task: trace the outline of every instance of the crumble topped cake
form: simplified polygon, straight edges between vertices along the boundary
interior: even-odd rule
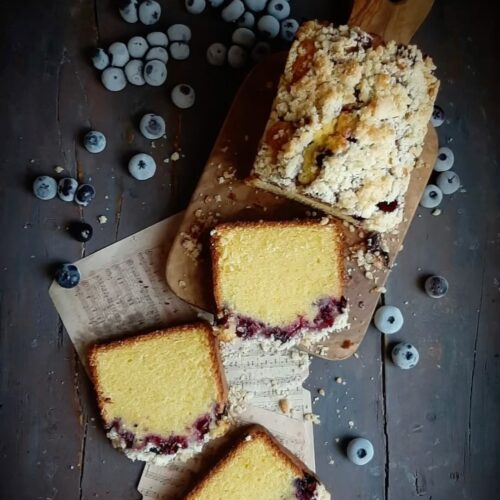
[[[393,229],[402,220],[405,194],[407,190],[411,173],[421,152],[440,83],[433,74],[435,67],[430,57],[424,56],[415,45],[404,46],[393,41],[382,43],[359,28],[309,21],[302,25],[291,48],[267,125],[262,138],[249,182],[256,186],[313,206],[370,230],[384,232]]]
[[[313,343],[347,326],[347,302],[344,296],[344,246],[342,230],[339,223],[310,221],[299,221],[242,223],[228,223],[217,226],[211,234],[214,293],[217,310],[219,336],[224,342],[238,338],[272,342],[277,346],[293,345],[303,339]]]
[[[219,360],[217,341],[210,326],[201,323],[172,328],[95,346],[90,350],[89,363],[98,399],[98,403],[108,436],[115,447],[122,450],[130,459],[147,461],[160,465],[165,465],[177,457],[184,460],[201,450],[204,443],[224,430],[223,412],[226,404],[226,386]]]
[[[241,500],[330,500],[330,495],[324,486],[298,459],[276,442],[264,428],[255,425],[245,433],[244,437],[215,466],[201,482],[186,496],[186,500],[218,500],[222,499]]]

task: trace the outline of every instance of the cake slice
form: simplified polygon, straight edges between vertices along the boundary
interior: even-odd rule
[[[330,495],[322,484],[306,467],[303,463],[275,441],[268,432],[261,427],[255,425],[246,431],[240,441],[230,450],[186,497],[186,500],[220,500],[224,499],[243,500],[330,500]]]
[[[99,409],[109,437],[115,447],[121,449],[130,459],[147,461],[160,465],[167,464],[175,458],[187,459],[202,448],[203,444],[223,430],[224,424],[222,417],[226,402],[226,386],[219,359],[217,340],[209,326],[201,323],[172,328],[91,347],[89,358],[89,364],[97,395]]]
[[[384,232],[394,229],[402,219],[406,193],[411,174],[421,153],[439,84],[434,74],[435,67],[430,57],[423,55],[415,45],[404,46],[393,41],[385,43],[356,27],[341,26],[310,20],[301,26],[291,47],[272,108],[258,151],[249,182],[253,185],[307,204],[370,230]]]
[[[314,342],[347,325],[347,303],[344,297],[344,270],[343,235],[340,223],[312,221],[299,221],[242,223],[228,223],[217,226],[211,234],[214,293],[217,310],[219,336],[223,341],[230,341],[237,337],[262,341],[271,340],[277,345],[292,345],[304,338]]]

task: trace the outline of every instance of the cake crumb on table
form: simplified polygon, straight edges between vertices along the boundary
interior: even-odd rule
[[[320,417],[318,414],[310,413],[305,413],[304,416],[304,420],[310,422],[311,422],[316,425],[319,425],[320,423]]]
[[[281,412],[287,414],[291,411],[291,407],[289,402],[288,399],[282,399],[279,401],[279,405]]]

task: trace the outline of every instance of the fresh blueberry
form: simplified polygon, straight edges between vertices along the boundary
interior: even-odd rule
[[[101,80],[105,88],[110,91],[120,91],[125,88],[127,83],[124,71],[120,68],[112,67],[108,67],[102,72],[101,76]]]
[[[280,35],[283,40],[290,42],[292,42],[299,27],[299,23],[294,19],[290,18],[282,21],[281,24]]]
[[[147,62],[144,66],[144,78],[147,84],[154,86],[160,86],[166,81],[167,77],[167,69],[165,63],[161,61],[157,60],[152,60]]]
[[[211,7],[216,8],[220,6],[224,3],[225,0],[208,0],[208,4],[209,3]]]
[[[173,42],[170,46],[170,53],[173,59],[178,60],[184,60],[188,58],[190,54],[190,49],[188,44],[187,43],[179,42]]]
[[[171,98],[174,105],[181,109],[186,109],[190,108],[194,105],[195,101],[195,92],[193,88],[189,85],[185,84],[180,84],[175,86],[172,90],[171,94]]]
[[[364,465],[371,461],[374,455],[374,449],[372,443],[368,440],[364,438],[354,438],[348,443],[347,450],[347,455],[350,461],[356,465]]]
[[[76,179],[68,177],[66,177],[59,180],[58,185],[58,195],[61,200],[66,202],[70,202],[74,201],[76,191],[78,187],[78,183]]]
[[[167,47],[168,45],[168,38],[166,34],[158,31],[159,32],[152,32],[147,35],[146,38],[150,46],[157,47]]]
[[[167,30],[168,39],[172,42],[181,42],[188,43],[191,39],[191,31],[189,27],[183,24],[175,24],[170,26]]]
[[[239,25],[237,26],[248,28],[250,29],[254,27],[255,23],[255,17],[251,12],[247,11],[238,19],[237,24]]]
[[[255,12],[259,12],[265,9],[268,0],[244,0],[247,7],[251,10]]]
[[[270,0],[267,6],[267,13],[279,20],[283,20],[283,19],[287,18],[290,13],[290,6],[288,2],[284,0]]]
[[[443,110],[440,106],[436,105],[434,105],[433,112],[431,118],[431,123],[434,127],[438,127],[442,125],[444,122],[445,118],[445,114]]]
[[[274,17],[270,15],[264,15],[258,20],[257,24],[257,28],[262,34],[268,38],[275,38],[279,34],[280,30],[280,24],[278,20]]]
[[[106,138],[104,134],[99,131],[93,130],[86,133],[83,140],[83,144],[87,151],[91,153],[100,153],[105,149],[106,145]]]
[[[245,11],[245,6],[241,0],[232,0],[221,12],[222,19],[227,22],[234,22],[238,20],[242,16]]]
[[[185,0],[185,5],[188,12],[192,14],[199,14],[203,12],[205,10],[206,6],[206,1],[204,0]]]
[[[130,55],[128,51],[127,47],[124,43],[120,42],[115,42],[108,48],[108,52],[111,58],[111,65],[115,67],[124,67],[129,60],[130,59]]]
[[[96,48],[93,53],[92,58],[92,63],[96,69],[100,70],[104,70],[109,64],[110,60],[108,54],[101,48]]]
[[[143,136],[147,139],[154,140],[158,139],[164,135],[166,130],[165,120],[160,116],[152,113],[148,113],[142,117],[140,121],[139,128]]]
[[[130,83],[137,86],[141,86],[145,84],[144,76],[144,64],[142,60],[138,59],[131,59],[127,64],[124,69],[125,74],[128,81]]]
[[[94,198],[96,194],[94,187],[88,184],[81,184],[77,189],[74,200],[78,205],[86,207]]]
[[[152,47],[147,53],[145,57],[146,60],[155,60],[153,59],[159,60],[165,63],[166,64],[168,60],[168,53],[166,49],[162,47]]]
[[[70,224],[69,229],[71,236],[75,239],[80,242],[85,242],[89,241],[92,237],[93,233],[93,229],[91,225],[87,223],[80,221],[75,221]]]
[[[232,35],[232,41],[236,44],[244,47],[251,48],[255,43],[255,39],[256,37],[254,32],[248,28],[244,28],[240,27],[235,30]]]
[[[225,64],[227,52],[227,49],[225,45],[221,43],[214,43],[208,47],[207,52],[207,60],[211,65],[218,66],[222,66]]]
[[[129,53],[132,58],[142,58],[145,54],[149,48],[148,43],[142,36],[134,36],[129,40],[127,44],[127,48]]]
[[[247,52],[241,47],[237,45],[231,45],[228,51],[228,64],[233,68],[237,69],[241,68],[245,65],[247,58]]]
[[[41,200],[48,200],[52,199],[56,196],[57,192],[57,182],[52,177],[48,176],[39,176],[34,180],[33,185],[33,192],[36,197]]]
[[[270,53],[271,49],[269,43],[265,42],[258,42],[254,47],[252,50],[251,55],[253,60],[257,62],[261,61],[263,59]]]
[[[438,153],[434,167],[434,171],[441,172],[446,171],[451,169],[454,163],[454,155],[452,150],[447,147],[442,147],[438,149]]]
[[[130,160],[128,165],[128,169],[130,173],[135,179],[140,180],[145,180],[149,179],[155,175],[156,169],[156,164],[153,158],[147,154],[141,153],[133,156]]]
[[[381,332],[385,334],[393,334],[397,332],[402,328],[404,321],[402,314],[399,308],[393,306],[385,305],[378,308],[374,316],[374,323],[376,328]]]
[[[81,277],[80,271],[76,265],[67,263],[59,265],[55,272],[54,278],[58,285],[64,288],[68,289],[76,287],[79,284]]]
[[[440,276],[429,276],[425,281],[425,290],[428,296],[432,298],[442,298],[447,294],[449,286],[448,281],[444,277]]]
[[[139,18],[141,22],[146,25],[152,25],[156,23],[160,19],[161,13],[161,7],[159,3],[154,0],[145,0],[140,4],[138,12],[139,12]]]
[[[136,23],[138,20],[138,0],[122,0],[119,10],[121,16],[126,22],[131,23]]]
[[[450,195],[454,193],[459,189],[461,185],[459,176],[455,172],[451,171],[445,171],[440,173],[437,177],[436,182],[437,185],[445,195]]]
[[[392,359],[395,365],[404,370],[410,369],[417,365],[419,358],[419,353],[417,349],[411,344],[402,342],[396,345],[392,350]]]
[[[442,202],[443,194],[441,190],[438,186],[432,184],[428,184],[424,190],[422,197],[420,201],[420,205],[425,208],[435,208]]]

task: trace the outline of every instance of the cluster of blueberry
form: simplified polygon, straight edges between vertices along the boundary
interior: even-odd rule
[[[450,195],[456,192],[461,186],[460,178],[455,172],[451,171],[454,163],[454,155],[451,149],[447,147],[439,147],[438,154],[434,168],[436,173],[435,182],[427,185],[421,198],[420,205],[425,208],[434,209],[438,207],[443,199],[443,195]],[[439,127],[445,122],[445,115],[443,109],[435,104],[431,122],[434,127]]]
[[[116,42],[110,45],[107,52],[102,48],[95,49],[92,59],[93,66],[102,72],[101,80],[105,88],[111,91],[121,91],[126,87],[127,81],[131,84],[137,86],[145,85],[158,86],[162,85],[167,79],[167,64],[169,56],[176,60],[186,60],[190,54],[189,42],[191,38],[191,31],[188,26],[181,24],[174,24],[168,28],[166,33],[159,31],[149,33],[145,38],[141,36],[134,36],[126,44],[122,42]]]

